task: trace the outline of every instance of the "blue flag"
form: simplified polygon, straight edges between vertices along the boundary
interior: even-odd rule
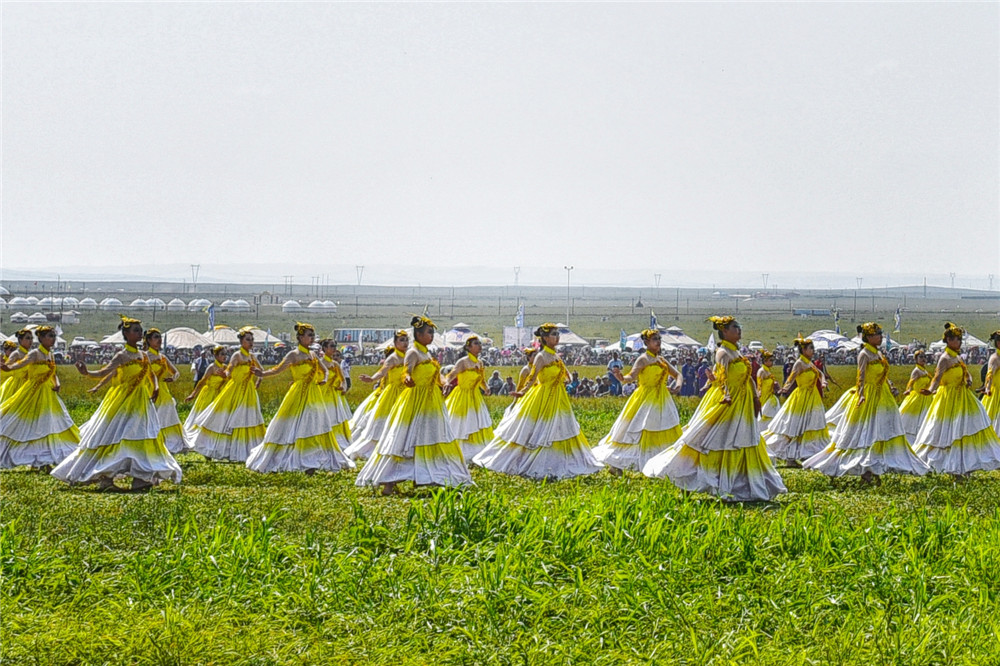
[[[215,322],[215,311],[214,304],[210,304],[207,308],[209,330],[214,330]]]
[[[841,331],[839,323],[840,318],[839,314],[839,310],[835,310],[834,313],[835,327],[835,331],[838,335],[841,334]]]
[[[620,347],[623,352],[627,349],[627,335],[625,329],[621,329],[620,334]]]
[[[901,332],[901,311],[898,306],[894,315],[894,332]]]
[[[650,315],[650,323],[649,328],[653,330],[657,330],[658,326],[657,325],[657,319],[654,311],[651,308]]]
[[[524,302],[520,302],[518,308],[515,323],[516,328],[524,328]]]

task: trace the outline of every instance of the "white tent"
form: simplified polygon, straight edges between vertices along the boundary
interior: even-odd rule
[[[166,307],[167,311],[176,312],[185,311],[186,305],[184,301],[178,298],[174,298],[168,303]]]
[[[252,311],[252,307],[249,302],[243,299],[238,299],[234,301],[233,310],[237,312],[247,312]]]
[[[19,297],[10,298],[9,302],[9,306],[14,307],[23,307],[31,305],[27,298]]]
[[[162,299],[156,298],[151,298],[147,300],[147,305],[150,309],[162,311],[166,310],[166,305]]]
[[[208,340],[213,344],[234,345],[239,344],[239,339],[236,330],[226,325],[216,325],[213,330],[206,331],[203,335]]]
[[[438,349],[442,349],[448,346],[443,335],[435,329],[434,338],[429,347],[433,347]],[[384,350],[393,347],[395,339],[391,338],[378,346],[378,349]],[[412,345],[412,331],[410,334]]]
[[[56,328],[57,335],[56,339],[55,348],[65,348],[68,342],[58,334],[62,331],[58,328]],[[35,331],[40,324],[32,323],[25,327],[27,330]]]
[[[493,340],[489,338],[474,332],[468,324],[462,323],[457,323],[449,330],[444,332],[443,335],[446,345],[451,348],[462,348],[468,338],[474,336],[479,338],[485,346],[493,345]]]
[[[963,336],[963,338],[961,350],[966,350],[974,348],[981,348],[990,347],[987,343],[968,333]],[[939,340],[929,345],[930,350],[937,352],[943,351],[946,345],[942,340]]]
[[[27,322],[35,324],[43,324],[47,322],[47,316],[40,312],[36,312],[29,316],[28,315]]]
[[[560,336],[558,346],[590,346],[590,343],[576,334],[566,325],[562,323],[556,323]]]
[[[98,307],[102,310],[112,310],[122,308],[122,303],[119,299],[111,297],[107,297],[101,301]]]
[[[18,323],[16,324],[25,323],[28,321],[28,315],[22,312],[16,312],[9,317],[9,321],[12,323]]]
[[[83,299],[79,302],[78,307],[81,310],[96,310],[98,306],[97,302],[92,298],[88,297]]]
[[[191,300],[188,304],[187,309],[190,311],[195,312],[200,311],[207,308],[212,305],[212,302],[206,299],[202,298],[196,298]]]
[[[703,346],[701,343],[685,334],[682,328],[675,326],[664,328],[660,328],[661,338],[662,344],[668,344],[677,347],[681,347],[685,346],[692,347],[698,347]]]
[[[117,345],[124,345],[124,339],[121,331],[119,330],[113,334],[106,336],[100,340],[99,344],[104,345],[108,344]]]
[[[196,346],[203,347],[208,347],[213,346],[212,341],[207,337],[188,327],[177,327],[164,332],[164,341],[166,346],[173,347],[177,349],[192,349]]]
[[[129,308],[134,309],[143,310],[150,309],[150,306],[147,301],[140,298],[136,298],[130,303]]]
[[[267,332],[259,328],[254,328],[250,330],[254,336],[254,345],[273,345],[284,342],[281,339],[273,335],[268,335]]]
[[[842,349],[851,350],[858,348],[860,344],[855,342],[843,335],[839,334],[834,331],[824,329],[812,332],[808,337],[813,340],[814,347],[817,351],[822,350],[838,350]]]
[[[69,296],[62,299],[62,303],[63,307],[72,308],[79,308],[80,301],[74,297]]]

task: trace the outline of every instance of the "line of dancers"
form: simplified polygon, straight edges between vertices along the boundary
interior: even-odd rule
[[[254,340],[250,326],[238,331],[240,347],[227,361],[225,348],[214,347],[214,362],[186,399],[194,403],[182,425],[168,387],[180,374],[162,352],[162,335],[155,327],[144,332],[140,321],[123,315],[119,326],[126,346],[97,372],[77,363],[79,373],[99,380],[90,393],[110,385],[95,414],[78,429],[59,398],[59,384],[51,351],[56,335],[50,326],[36,328],[39,346],[33,350],[31,331],[20,331],[0,367],[7,375],[0,387],[0,469],[29,464],[71,484],[97,484],[99,489],[116,490],[115,478],[130,477],[132,490],[144,490],[164,480],[179,483],[183,472],[172,455],[192,449],[210,459],[236,461],[257,472],[301,471],[307,474],[358,468],[356,483],[391,495],[399,482],[441,486],[472,486],[469,465],[543,481],[594,474],[606,467],[616,474],[629,470],[668,480],[685,491],[710,493],[728,501],[768,501],[787,491],[773,460],[835,476],[855,475],[872,484],[888,473],[920,475],[933,471],[964,477],[974,471],[1000,469],[1000,391],[993,389],[1000,363],[1000,331],[994,332],[983,403],[971,391],[971,377],[959,354],[964,330],[948,322],[943,337],[946,347],[932,376],[921,352],[898,409],[887,376],[888,362],[879,349],[883,331],[874,321],[858,326],[864,345],[858,356],[857,382],[826,412],[820,394],[826,379],[812,361],[814,344],[800,336],[793,341],[799,355],[784,386],[779,387],[768,352],[753,382],[750,361],[738,351],[743,329],[732,316],[709,318],[721,340],[708,390],[683,428],[672,395],[679,392],[684,378],[662,355],[659,331],[643,330],[644,351],[620,381],[638,384],[608,433],[593,449],[580,429],[564,386],[569,373],[555,350],[560,338],[556,325],[544,324],[535,331],[539,345],[529,351],[510,405],[495,428],[483,397],[489,394],[477,337],[466,341],[466,354],[442,381],[440,366],[427,347],[432,341],[436,324],[422,315],[411,320],[412,332],[398,330],[377,373],[359,378],[375,388],[352,414],[345,397],[339,352],[333,339],[320,340],[318,353],[311,349],[317,335],[311,324],[296,323],[297,346],[278,365],[265,371],[252,351]],[[265,427],[257,391],[261,380],[287,372],[293,380],[271,421]],[[445,400],[442,386],[456,384]],[[791,391],[783,405],[776,395]]]

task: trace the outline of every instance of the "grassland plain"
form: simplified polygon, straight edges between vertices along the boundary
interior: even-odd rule
[[[701,495],[686,496],[666,483],[631,474],[540,484],[474,470],[477,488],[459,491],[406,488],[401,497],[379,498],[353,486],[353,475],[252,474],[240,465],[204,462],[197,454],[183,454],[184,482],[142,495],[109,495],[65,487],[49,477],[17,469],[1,474],[3,504],[0,538],[0,659],[9,664],[450,664],[649,663],[714,664],[1000,664],[1000,475],[989,472],[957,484],[947,477],[889,478],[878,488],[864,488],[856,479],[830,480],[810,471],[781,470],[790,492],[774,503],[732,506]],[[574,401],[582,427],[593,442],[607,431],[622,405],[619,398]],[[71,368],[60,368],[64,397],[80,423],[98,403]],[[266,416],[272,414],[288,381],[266,379],[262,397]],[[841,386],[853,382],[853,368],[833,368]],[[490,408],[497,417],[507,399],[489,398]],[[691,416],[694,400],[680,403],[683,421]],[[904,381],[909,368],[892,367],[894,379]],[[171,388],[178,397],[191,388],[183,380]],[[355,405],[367,389],[356,388],[349,397]]]

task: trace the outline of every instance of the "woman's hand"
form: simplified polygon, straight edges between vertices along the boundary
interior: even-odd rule
[[[82,361],[77,361],[74,365],[80,374],[85,376],[89,375],[89,371],[88,371],[85,363],[81,360]]]

